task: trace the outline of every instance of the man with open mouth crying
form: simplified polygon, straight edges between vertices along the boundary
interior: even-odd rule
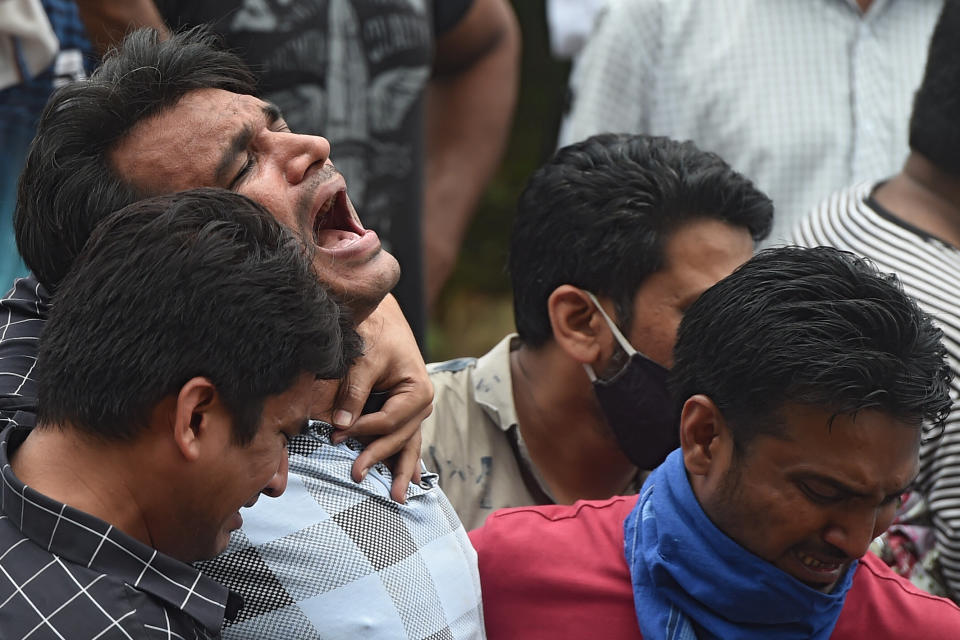
[[[49,299],[98,222],[111,212],[142,198],[200,187],[224,187],[255,200],[302,238],[319,278],[352,313],[366,348],[341,387],[317,382],[313,389],[314,420],[289,446],[289,478],[285,495],[274,505],[262,500],[249,509],[224,554],[203,567],[204,572],[244,596],[247,605],[224,633],[227,638],[402,637],[483,637],[475,552],[433,474],[426,473],[419,460],[420,422],[429,413],[432,391],[416,342],[390,291],[400,274],[396,259],[382,249],[376,233],[364,228],[348,197],[345,182],[330,160],[330,145],[324,138],[291,133],[276,107],[255,97],[250,72],[236,56],[218,49],[205,29],[194,29],[160,43],[155,31],[134,31],[88,80],[57,92],[45,110],[20,182],[16,226],[19,249],[34,276],[21,280],[2,303],[5,326],[0,346],[0,416],[31,425],[37,399],[31,370]],[[388,394],[382,409],[360,416],[371,387]],[[381,435],[364,447],[352,437]],[[393,456],[392,470],[376,462]]]

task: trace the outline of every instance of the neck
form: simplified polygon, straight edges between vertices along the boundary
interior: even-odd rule
[[[138,490],[137,477],[150,477],[150,472],[141,465],[132,445],[99,442],[69,427],[44,426],[34,429],[14,454],[10,462],[15,475],[25,484],[48,497],[103,520],[132,537],[152,547],[144,507],[138,497],[146,494]]]
[[[875,200],[898,217],[923,231],[935,236],[956,247],[960,247],[960,178],[943,171],[921,154],[911,152],[901,172],[877,189],[874,195]]]
[[[601,414],[588,379],[580,364],[572,360],[552,343],[536,349],[523,346],[511,352],[511,370],[513,393],[519,427],[533,463],[559,504],[570,504],[579,499],[605,499],[622,492],[636,476],[637,469],[621,452]]]

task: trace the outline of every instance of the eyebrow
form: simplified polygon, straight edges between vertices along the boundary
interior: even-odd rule
[[[817,473],[807,473],[800,476],[822,482],[851,497],[866,499],[872,497],[872,494],[859,491],[832,477],[821,475]],[[885,499],[894,496],[898,496],[906,492],[915,483],[920,471],[903,487],[891,493],[886,494]]]
[[[215,184],[222,185],[228,178],[227,173],[234,164],[237,156],[245,151],[257,133],[257,129],[250,123],[246,123],[231,139],[226,148],[222,154],[215,170]],[[260,109],[266,120],[266,126],[270,127],[282,119],[282,113],[279,107],[272,103],[267,103]]]

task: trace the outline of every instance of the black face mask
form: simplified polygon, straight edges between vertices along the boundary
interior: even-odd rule
[[[624,454],[640,469],[649,470],[661,464],[668,454],[679,446],[679,424],[667,386],[668,370],[634,349],[607,315],[593,294],[587,293],[603,316],[621,347],[627,354],[628,360],[620,370],[608,379],[600,379],[588,364],[583,365],[594,387],[594,391],[607,422]]]

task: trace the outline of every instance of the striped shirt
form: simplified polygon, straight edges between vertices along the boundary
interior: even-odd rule
[[[944,332],[943,340],[951,367],[956,376],[960,370],[960,250],[901,220],[870,198],[874,184],[863,183],[833,195],[800,222],[793,232],[791,241],[804,246],[828,245],[870,258],[880,270],[897,274],[906,292],[913,296]],[[952,380],[950,392],[954,403],[942,435],[921,447],[921,467],[916,486],[926,502],[928,521],[934,528],[933,556],[935,563],[921,563],[920,567],[933,564],[934,575],[926,578],[942,579],[949,594],[956,600],[960,595],[960,400],[960,375]],[[931,585],[913,580],[926,589]]]

